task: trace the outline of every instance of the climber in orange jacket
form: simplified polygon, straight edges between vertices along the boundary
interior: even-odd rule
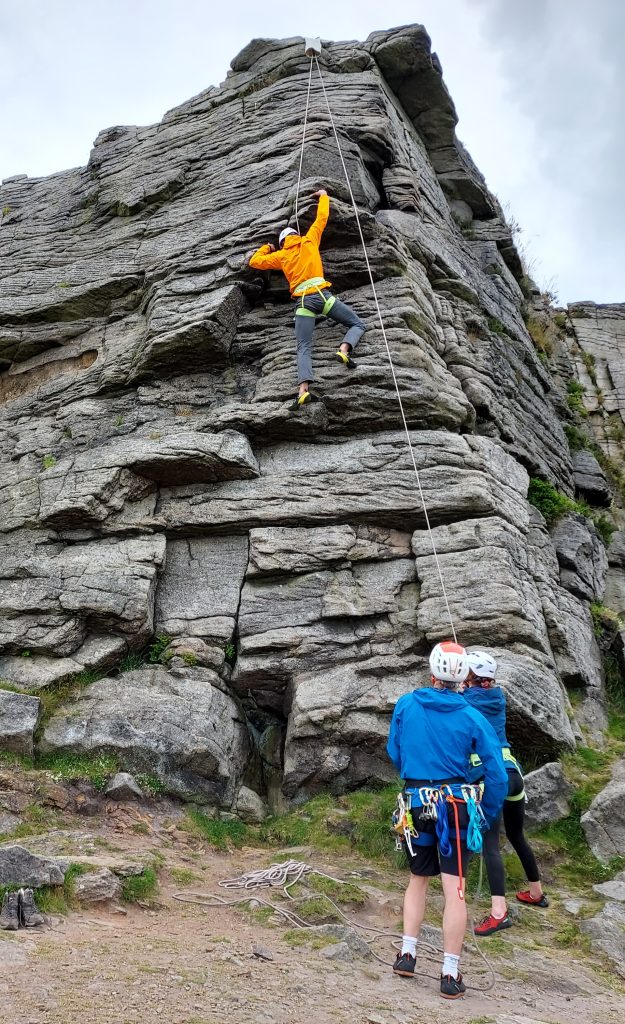
[[[293,408],[298,409],[310,399],[309,384],[313,381],[312,344],[314,330],[317,317],[327,317],[347,327],[348,331],[336,354],[343,365],[351,369],[356,365],[350,355],[367,327],[352,309],[330,293],[331,282],[325,279],[319,247],[321,237],[329,216],[329,197],[324,189],[314,194],[319,200],[315,221],[307,233],[302,237],[291,227],[284,228],[279,235],[280,250],[270,243],[263,245],[250,257],[249,266],[259,270],[281,270],[286,276],[292,296],[297,302],[295,309],[295,331],[297,351],[299,393]]]

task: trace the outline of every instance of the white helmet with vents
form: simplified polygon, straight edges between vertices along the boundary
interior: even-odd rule
[[[432,675],[438,680],[449,683],[458,684],[464,682],[468,674],[469,670],[465,648],[460,644],[450,641],[444,641],[436,645],[431,652],[429,662]]]
[[[279,237],[279,243],[281,247],[286,237],[292,234],[296,234],[296,231],[290,227],[286,227],[280,232]]]
[[[469,668],[476,676],[482,678],[495,679],[497,672],[497,663],[495,659],[485,651],[479,650],[475,650],[467,653],[467,660]]]

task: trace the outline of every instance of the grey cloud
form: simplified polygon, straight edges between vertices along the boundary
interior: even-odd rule
[[[622,58],[625,38],[625,4],[615,0],[525,0],[519,3],[508,0],[470,0],[472,7],[481,15],[484,36],[499,55],[509,98],[535,124],[538,149],[536,156],[541,176],[565,198],[580,246],[580,257],[592,262],[598,260],[602,249],[613,254],[608,272],[612,301],[625,300],[625,208],[622,183],[625,160],[625,62]]]

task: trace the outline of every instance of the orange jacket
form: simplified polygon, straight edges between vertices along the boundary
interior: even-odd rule
[[[271,253],[268,245],[262,245],[249,261],[249,265],[259,270],[282,270],[288,281],[292,296],[298,284],[317,277],[322,283],[307,289],[293,297],[313,293],[319,288],[328,287],[332,284],[325,279],[319,248],[320,239],[329,217],[329,197],[323,194],[319,199],[316,218],[313,224],[304,237],[292,233],[286,237],[283,248]]]

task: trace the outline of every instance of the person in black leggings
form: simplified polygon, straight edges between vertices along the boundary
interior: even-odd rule
[[[511,926],[505,895],[505,869],[499,843],[502,817],[506,836],[519,858],[529,883],[529,889],[517,892],[516,897],[522,903],[546,908],[549,904],[543,892],[535,856],[524,834],[525,798],[523,775],[519,764],[511,753],[506,734],[506,701],[504,692],[495,682],[497,663],[492,656],[483,651],[466,652],[470,670],[463,690],[465,699],[490,722],[498,736],[508,777],[508,793],[501,813],[483,837],[483,854],[491,895],[491,912],[474,928],[477,935],[485,936]]]

